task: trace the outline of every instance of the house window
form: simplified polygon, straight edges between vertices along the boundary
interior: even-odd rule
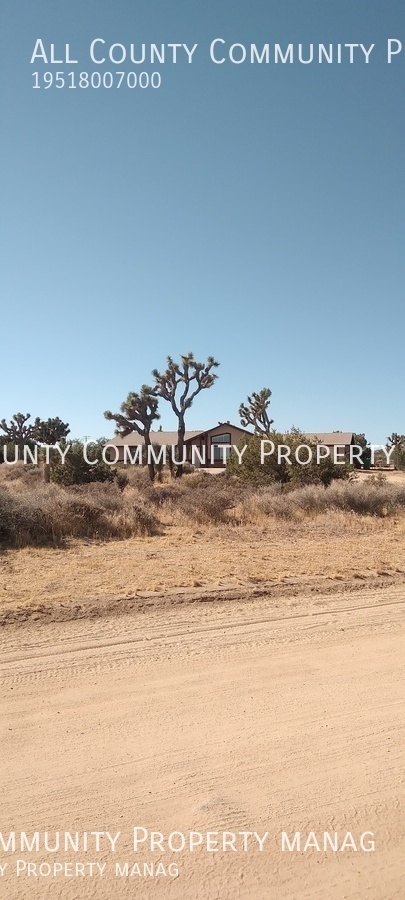
[[[231,442],[231,434],[229,433],[226,433],[217,435],[211,437],[211,443],[214,444],[221,443],[230,444]]]
[[[212,458],[214,462],[219,462],[224,463],[229,457],[231,451],[231,447],[223,447],[214,445],[213,452],[213,456]]]
[[[213,463],[220,463],[224,464],[229,457],[231,451],[231,447],[226,447],[223,445],[230,445],[231,441],[231,433],[223,433],[211,437],[211,441],[212,447],[211,456]]]

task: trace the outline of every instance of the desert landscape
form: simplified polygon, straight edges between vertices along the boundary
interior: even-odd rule
[[[35,2],[4,0],[1,31],[2,189],[0,440],[0,900],[405,900],[405,433],[403,396],[404,274],[404,20],[402,3],[238,1],[226,2]]]
[[[400,505],[392,507],[392,490],[402,497],[403,474],[396,473],[378,483],[365,474],[355,483],[331,488],[327,509],[323,494],[295,492],[286,502],[271,492],[248,493],[242,503],[231,502],[234,490],[221,475],[194,485],[194,506],[188,505],[188,486],[155,485],[165,502],[155,502],[156,522],[150,532],[114,540],[67,538],[53,546],[12,546],[1,554],[2,798],[3,832],[107,831],[120,836],[115,854],[103,845],[97,853],[57,853],[59,862],[95,861],[106,869],[81,878],[12,874],[17,857],[38,864],[57,855],[44,852],[1,854],[1,863],[9,862],[2,881],[10,899],[169,897],[178,900],[252,900],[325,900],[395,900],[403,897],[403,697],[405,546],[405,518]],[[165,850],[132,849],[133,827],[164,833],[219,832],[268,834],[262,852],[253,840],[247,851]],[[349,832],[357,849],[302,849],[308,835],[336,834],[340,844]],[[165,875],[116,874],[116,864],[124,866],[164,866]],[[108,504],[113,505],[114,486],[96,486],[85,502]],[[301,849],[282,849],[282,834],[301,833]],[[124,490],[141,504],[150,488],[141,483]],[[349,496],[351,504],[374,503],[374,515],[345,510]],[[358,843],[364,833],[372,833],[376,849],[363,851]],[[24,495],[23,479],[15,481],[15,496]],[[176,875],[167,874],[170,863],[177,867]]]

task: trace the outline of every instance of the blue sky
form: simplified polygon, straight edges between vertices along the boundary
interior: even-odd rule
[[[150,381],[152,368],[164,368],[166,356],[193,350],[198,359],[214,354],[221,363],[215,387],[197,399],[188,419],[189,428],[208,427],[223,419],[238,423],[238,404],[252,391],[268,385],[272,390],[272,415],[280,431],[294,424],[308,431],[355,429],[379,443],[393,430],[405,432],[403,395],[404,273],[404,50],[391,66],[386,63],[387,38],[405,39],[403,0],[234,0],[108,0],[20,0],[4,0],[1,16],[1,116],[3,123],[1,182],[2,267],[0,419],[19,411],[69,421],[73,436],[112,434],[113,426],[102,418],[104,409],[118,410],[127,393]],[[43,65],[29,65],[36,38],[61,50],[68,41],[79,66],[49,66],[47,70],[94,71],[87,49],[96,36],[112,43],[199,43],[193,64],[153,66],[163,75],[160,90],[32,90],[32,71],[47,71]],[[218,36],[231,43],[376,43],[369,64],[313,65],[214,65],[209,58],[209,43]],[[162,402],[162,427],[175,427],[169,408]],[[103,70],[133,70],[140,67],[108,64]]]

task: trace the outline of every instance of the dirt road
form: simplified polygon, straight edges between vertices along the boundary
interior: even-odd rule
[[[403,668],[405,656],[403,586],[276,600],[265,599],[146,610],[120,617],[48,624],[33,622],[3,629],[1,641],[2,727],[1,833],[16,832],[17,852],[0,854],[8,866],[0,880],[1,895],[13,900],[53,897],[62,900],[140,898],[191,900],[391,900],[404,897],[404,819],[402,771],[405,721]],[[149,850],[149,835],[136,855],[132,847],[132,826],[162,832],[165,841],[175,831],[188,838],[190,832],[232,832],[268,833],[262,852],[255,837],[237,838],[237,849],[181,851]],[[17,844],[21,833],[54,832],[103,832],[98,852],[91,836],[88,852],[22,852]],[[59,862],[106,865],[104,873],[69,875],[16,874],[16,861]],[[338,834],[339,847],[349,831],[358,850],[302,849],[310,831],[322,844],[324,831]],[[114,875],[116,863],[134,865],[178,865],[178,875]],[[301,852],[281,850],[281,833],[301,833]],[[360,837],[372,831],[376,850],[361,849]],[[119,836],[113,853],[104,832]]]

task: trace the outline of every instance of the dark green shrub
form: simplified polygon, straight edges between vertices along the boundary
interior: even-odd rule
[[[102,460],[102,452],[107,440],[101,439],[87,447],[88,463],[84,456],[84,446],[82,442],[77,440],[73,441],[63,463],[59,453],[53,452],[51,462],[51,481],[64,486],[86,484],[94,482],[113,482],[116,475],[116,469]]]
[[[330,457],[316,463],[316,444],[309,441],[299,430],[294,430],[285,436],[274,432],[271,436],[275,449],[272,455],[266,456],[262,464],[261,459],[261,438],[258,434],[248,438],[243,438],[239,446],[239,452],[246,446],[241,464],[236,453],[232,452],[227,464],[227,472],[235,476],[243,483],[255,486],[269,486],[276,483],[280,483],[285,486],[296,487],[314,484],[328,485],[335,479],[347,480],[353,468],[347,464],[334,464]],[[312,451],[313,455],[312,461],[307,465],[301,465],[296,459],[294,453],[301,444],[307,445]],[[277,450],[280,445],[287,445],[291,450],[290,456],[291,464],[285,459],[278,460]]]

